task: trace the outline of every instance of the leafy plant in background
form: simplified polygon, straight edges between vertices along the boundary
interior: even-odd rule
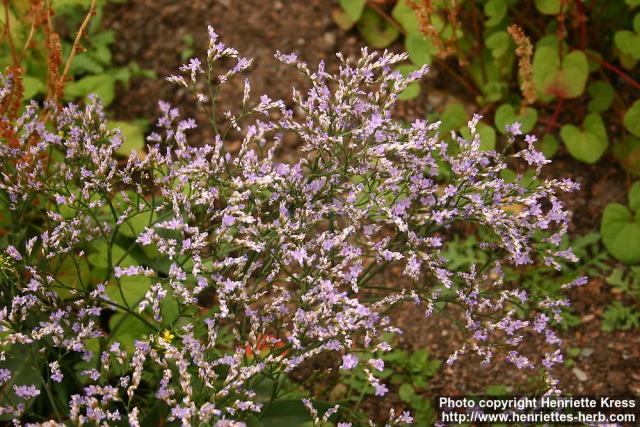
[[[21,82],[24,89],[23,97],[27,100],[33,99],[42,100],[54,88],[50,87],[56,76],[50,74],[50,65],[54,65],[62,58],[72,57],[72,61],[64,65],[63,81],[57,82],[59,92],[54,97],[67,102],[82,99],[95,92],[102,100],[107,107],[114,100],[117,83],[126,85],[132,77],[154,78],[156,73],[140,68],[135,62],[123,67],[115,67],[112,62],[111,47],[114,41],[114,31],[102,29],[102,15],[107,2],[121,3],[127,0],[62,0],[49,2],[42,0],[20,0],[5,3],[5,12],[10,24],[11,42],[0,45],[0,67],[5,68],[17,60],[21,69]],[[144,144],[143,133],[148,123],[143,119],[126,122],[112,122],[112,126],[120,128],[127,137],[127,145],[124,149],[136,148],[141,149]],[[91,10],[90,14],[93,18],[82,27],[82,33],[85,38],[82,42],[72,30],[81,27],[87,10]],[[0,13],[0,24],[5,24],[5,13]],[[71,33],[65,38],[62,33]],[[21,52],[12,52],[12,48]]]
[[[340,0],[342,11],[334,13],[337,22],[345,29],[355,24],[365,40],[374,47],[386,47],[402,34],[412,64],[403,65],[403,73],[425,64],[431,64],[463,89],[465,102],[484,112],[492,111],[497,132],[504,135],[505,125],[519,120],[525,133],[544,126],[545,134],[539,145],[549,159],[555,154],[561,140],[570,155],[584,163],[594,164],[605,154],[614,140],[612,152],[629,172],[640,175],[640,85],[637,80],[640,39],[640,10],[637,2],[627,1],[538,0],[524,3],[513,0],[399,0],[390,2],[357,0]],[[405,100],[418,97],[420,88],[415,85],[402,95]]]
[[[294,55],[276,54],[282,62],[296,66],[310,82],[308,94],[294,93],[292,111],[284,101],[253,97],[247,79],[240,104],[221,121],[215,116],[219,89],[250,66],[252,62],[221,42],[210,27],[207,57],[189,59],[169,81],[192,92],[195,102],[209,113],[215,137],[210,143],[189,144],[187,133],[197,125],[193,119],[181,119],[178,109],[161,101],[161,115],[141,157],[136,150],[122,156],[123,133],[110,128],[100,98],[90,97],[84,106],[30,103],[20,115],[9,114],[18,75],[1,76],[0,203],[7,226],[1,239],[0,347],[2,351],[0,415],[6,419],[105,424],[149,424],[264,425],[274,408],[302,392],[287,379],[308,361],[331,354],[341,359],[340,369],[363,374],[377,396],[385,396],[384,358],[393,348],[383,333],[396,334],[389,312],[404,304],[417,304],[428,316],[456,309],[465,320],[467,340],[446,361],[451,364],[472,352],[488,363],[506,362],[526,370],[544,367],[547,393],[558,392],[551,368],[561,360],[560,341],[553,338],[567,299],[535,295],[504,280],[504,267],[533,265],[541,260],[558,267],[575,258],[561,243],[570,219],[557,194],[577,189],[571,180],[544,179],[538,175],[546,161],[534,147],[535,139],[510,126],[507,137],[513,151],[481,151],[477,115],[467,123],[470,138],[456,137],[454,147],[439,138],[438,125],[420,119],[407,126],[390,118],[399,94],[425,74],[424,68],[405,77],[393,70],[407,55],[365,53],[354,63],[343,59],[337,74],[328,74],[322,66],[312,71]],[[486,254],[486,263],[453,272],[442,254],[449,245],[451,227],[477,228],[478,246]],[[301,401],[313,423],[351,422],[350,412],[309,396]],[[286,133],[294,133],[304,145],[303,155],[291,165],[273,158]],[[437,365],[422,352],[413,355],[415,366],[404,369],[414,386]],[[531,165],[534,175],[508,182],[499,177],[509,162]],[[230,129],[246,130],[239,152],[227,152]],[[546,344],[525,355],[523,343],[536,333],[546,338]],[[388,425],[403,425],[413,419],[409,412],[390,411]],[[28,373],[15,367],[28,356]],[[391,283],[384,270],[399,271]],[[568,288],[584,283],[578,278],[564,285]],[[530,310],[516,311],[526,300]]]

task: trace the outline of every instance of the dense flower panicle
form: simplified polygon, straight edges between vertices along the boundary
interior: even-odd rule
[[[211,106],[219,88],[252,63],[221,43],[212,28],[206,60],[192,59],[167,80],[192,89],[196,100],[211,113],[216,138],[208,143],[189,144],[187,134],[197,124],[163,101],[156,131],[147,136],[146,156],[118,154],[124,138],[108,127],[100,100],[91,97],[84,107],[73,105],[54,110],[54,128],[42,123],[36,103],[30,105],[14,126],[19,146],[0,145],[0,195],[24,231],[4,249],[13,271],[2,287],[0,321],[2,357],[11,358],[12,350],[23,344],[42,349],[52,382],[75,381],[84,384],[70,397],[68,417],[75,423],[111,424],[122,420],[137,426],[149,409],[139,395],[150,391],[162,403],[167,419],[186,425],[238,425],[265,406],[255,390],[261,378],[281,378],[315,356],[331,353],[342,355],[342,370],[361,370],[379,397],[389,391],[378,374],[385,368],[380,356],[391,349],[385,333],[401,333],[389,316],[389,308],[405,303],[418,304],[429,315],[453,304],[459,306],[467,332],[464,344],[451,355],[449,363],[470,352],[490,364],[497,356],[521,369],[547,368],[550,394],[558,390],[550,369],[562,360],[559,340],[552,329],[567,301],[548,298],[539,302],[516,284],[505,282],[501,266],[542,262],[560,268],[562,260],[575,260],[572,252],[559,249],[569,218],[556,193],[576,189],[569,180],[545,180],[536,175],[547,161],[534,148],[535,137],[519,138],[519,125],[509,126],[508,155],[480,150],[477,115],[469,123],[471,138],[447,143],[438,134],[438,124],[419,119],[407,126],[390,117],[399,94],[428,70],[424,68],[403,79],[392,67],[407,56],[364,51],[355,65],[343,59],[338,74],[327,74],[322,63],[314,72],[294,55],[276,54],[281,61],[295,66],[310,79],[308,92],[293,91],[296,114],[284,102],[264,96],[252,102],[247,81],[240,112],[224,114],[225,129]],[[474,224],[487,238],[479,245],[487,254],[488,263],[460,271],[452,270],[443,254],[456,224]],[[26,402],[39,395],[39,384],[15,384],[15,403],[0,408],[0,413],[22,418]],[[285,133],[295,134],[303,144],[303,156],[294,164],[278,162],[276,152]],[[499,173],[518,158],[535,168],[536,180],[505,182]],[[520,354],[521,343],[535,334],[543,337],[548,348],[537,354]],[[73,379],[60,369],[64,358],[83,361],[81,379]],[[242,145],[236,153],[226,151],[227,132],[242,130]],[[411,414],[391,412],[388,425],[412,423]],[[310,402],[305,403],[313,417],[326,422],[339,408],[320,415]],[[13,380],[13,372],[1,369],[0,384]],[[198,93],[202,78],[213,87],[211,93]],[[227,71],[219,71],[222,58],[234,62]],[[36,213],[37,220],[20,216],[27,208]],[[402,272],[390,284],[389,271]],[[524,320],[522,306],[530,308]]]

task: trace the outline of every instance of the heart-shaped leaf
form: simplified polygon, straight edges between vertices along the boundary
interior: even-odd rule
[[[385,20],[371,8],[365,8],[365,9],[357,25],[358,29],[365,40],[369,45],[375,48],[382,48],[386,47],[394,41],[398,37],[399,32],[395,27]]]
[[[490,49],[492,54],[493,58],[500,58],[506,54],[511,44],[511,39],[507,32],[503,31],[498,31],[489,36],[485,41],[486,46]]]
[[[628,55],[633,59],[636,60],[640,59],[640,35],[634,32],[626,30],[622,30],[615,33],[614,38],[614,42],[617,48],[622,52]]]
[[[522,132],[526,134],[532,131],[537,121],[538,115],[537,111],[530,107],[526,107],[523,112],[517,113],[512,105],[508,104],[502,104],[497,109],[495,115],[495,122],[497,130],[502,134],[506,134],[506,127],[516,122],[520,122]]]
[[[634,102],[629,110],[625,113],[623,121],[626,129],[634,135],[640,137],[640,100]]]
[[[607,82],[603,81],[597,81],[589,85],[588,92],[591,97],[588,107],[589,111],[595,113],[600,113],[609,109],[612,104],[615,92],[613,86]]]
[[[579,96],[583,93],[587,80],[589,71],[588,62],[585,54],[579,51],[574,51],[565,55],[561,62],[558,48],[545,45],[537,48],[535,53],[533,63],[533,70],[534,82],[539,92],[541,99],[548,100],[553,97],[566,98],[574,98]]]
[[[589,164],[595,163],[604,153],[608,146],[608,140],[605,127],[599,115],[595,114],[589,114],[583,124],[584,131],[573,125],[567,125],[563,126],[560,133],[561,137],[569,152],[574,158]]]
[[[640,262],[640,218],[637,210],[635,218],[626,206],[616,203],[607,205],[604,211],[600,230],[603,243],[607,250],[617,259],[622,262],[629,264],[634,264]]]
[[[340,0],[340,4],[341,6],[349,17],[351,19],[354,21],[358,21],[363,13],[364,8],[366,4],[366,0]]]

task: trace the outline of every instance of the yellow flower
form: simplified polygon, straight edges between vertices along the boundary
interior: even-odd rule
[[[162,334],[162,337],[161,337],[165,342],[170,343],[175,337],[170,330],[165,329]]]

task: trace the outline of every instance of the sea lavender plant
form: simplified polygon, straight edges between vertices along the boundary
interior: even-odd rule
[[[0,199],[11,226],[2,242],[0,313],[1,414],[17,423],[148,424],[153,414],[183,425],[238,426],[260,417],[261,412],[284,394],[279,381],[308,360],[333,354],[343,361],[338,369],[363,371],[380,397],[387,392],[379,356],[392,348],[382,337],[401,332],[392,322],[392,309],[406,303],[419,305],[427,316],[458,306],[464,326],[464,342],[447,361],[452,364],[464,354],[475,353],[486,363],[509,362],[523,369],[546,368],[549,394],[559,391],[550,368],[562,358],[554,326],[568,300],[534,300],[516,283],[505,283],[500,267],[542,262],[560,267],[558,259],[574,259],[572,252],[558,250],[569,219],[556,193],[576,189],[570,180],[503,181],[499,175],[509,162],[524,162],[539,172],[546,159],[534,149],[534,136],[520,137],[518,125],[510,126],[505,152],[481,151],[476,116],[469,122],[470,140],[455,136],[453,144],[440,141],[437,124],[418,119],[407,126],[391,117],[398,94],[428,71],[424,68],[404,78],[392,69],[407,56],[364,51],[355,64],[342,58],[338,74],[328,74],[322,63],[314,72],[294,55],[276,54],[281,61],[295,66],[308,77],[310,88],[305,94],[293,90],[294,110],[264,95],[255,101],[246,80],[239,111],[216,115],[218,90],[252,63],[221,43],[212,28],[206,60],[193,59],[167,80],[192,90],[196,103],[210,114],[214,140],[188,143],[187,133],[197,125],[166,102],[159,102],[162,114],[143,154],[133,150],[127,159],[117,154],[124,140],[119,131],[109,129],[99,98],[89,98],[85,106],[47,106],[46,118],[33,101],[18,120],[2,119]],[[459,223],[484,230],[487,262],[463,272],[451,271],[442,252]],[[303,142],[300,159],[292,165],[278,161],[278,148],[288,132]],[[349,414],[338,407],[320,414],[311,399],[304,402],[317,423],[330,418],[350,426]],[[539,355],[520,352],[523,340],[542,335]],[[395,409],[386,425],[411,423],[411,415]],[[255,390],[264,378],[273,379],[273,391],[266,399]],[[226,140],[232,133],[243,135],[240,150],[231,153]],[[29,411],[30,404],[49,400],[52,414]],[[53,395],[56,384],[64,384],[69,396]],[[11,76],[4,76],[3,96],[10,90]],[[23,375],[18,362],[29,365],[31,375]]]

